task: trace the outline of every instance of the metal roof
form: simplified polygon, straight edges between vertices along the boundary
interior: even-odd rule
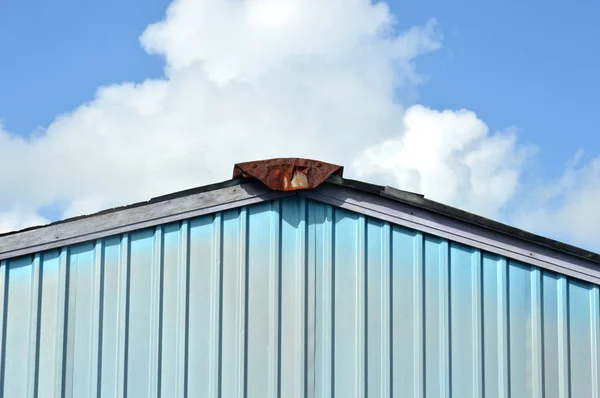
[[[277,166],[277,162],[271,159],[266,161],[244,163],[236,165],[238,178],[153,198],[148,201],[102,211],[97,213],[63,220],[50,224],[7,233],[0,235],[0,260],[80,242],[88,241],[112,235],[231,208],[296,195],[323,202],[447,238],[581,279],[600,284],[600,254],[541,236],[427,199],[422,195],[378,185],[343,178],[341,167],[322,162],[300,159],[298,164],[285,158],[279,163],[288,168],[286,172],[298,181],[298,173],[316,169],[316,164],[323,164],[329,174],[324,183],[312,183],[311,177],[305,174],[304,186],[290,191],[290,180],[284,184],[288,189],[270,189],[263,180],[273,176],[263,167],[266,163]],[[251,170],[254,163],[261,174],[253,175],[242,171]],[[319,174],[318,179],[323,180],[323,174]],[[270,172],[280,169],[271,167]]]
[[[589,260],[600,264],[600,254],[575,246],[539,235],[478,215],[428,199],[423,195],[401,190],[388,186],[382,186],[349,179],[340,178],[336,176],[332,176],[326,181],[329,183],[374,194],[387,198],[451,217],[472,224],[547,247]]]

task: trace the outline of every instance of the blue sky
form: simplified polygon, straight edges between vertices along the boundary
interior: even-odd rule
[[[450,2],[392,1],[387,3],[397,22],[396,30],[400,33],[414,26],[422,26],[433,17],[437,20],[436,30],[442,37],[441,48],[435,51],[424,51],[415,61],[417,71],[425,78],[425,83],[418,85],[416,103],[435,110],[472,110],[489,128],[490,134],[496,131],[515,131],[519,147],[536,147],[538,151],[519,167],[518,195],[512,195],[499,215],[510,221],[506,209],[516,217],[512,202],[525,200],[529,183],[544,192],[565,173],[565,165],[582,147],[585,151],[580,163],[589,162],[600,154],[600,116],[599,109],[600,31],[600,1],[563,2],[527,2],[513,1],[493,4],[473,1]],[[56,117],[94,99],[99,87],[131,81],[140,83],[147,79],[164,79],[165,56],[182,57],[159,46],[152,51],[159,55],[150,55],[140,44],[140,36],[149,25],[164,18],[169,0],[113,0],[84,2],[71,0],[34,0],[27,2],[10,0],[0,3],[0,122],[12,137],[27,137],[36,132],[43,136]],[[61,218],[69,203],[78,201],[72,195],[65,198],[55,196],[35,204],[37,214],[52,219]],[[553,208],[554,200],[567,203],[569,198],[549,199],[547,205]],[[124,195],[118,202],[136,197]],[[16,207],[5,203],[4,208]]]
[[[444,35],[444,49],[420,64],[421,70],[430,76],[430,82],[421,88],[420,102],[436,108],[466,108],[475,111],[493,130],[515,125],[520,131],[520,139],[540,146],[540,167],[555,174],[563,167],[563,161],[580,148],[585,148],[589,155],[596,155],[600,149],[600,76],[597,72],[600,68],[600,1],[552,1],[462,2],[414,2],[398,4],[407,18],[413,21],[432,15],[437,17]]]
[[[520,139],[542,148],[538,167],[549,172],[559,172],[565,161],[582,147],[589,156],[600,152],[600,73],[600,52],[597,47],[600,42],[600,1],[564,2],[554,1],[483,3],[478,1],[446,2],[390,1],[389,5],[396,14],[401,29],[422,23],[432,17],[436,17],[443,35],[443,49],[419,60],[419,68],[429,81],[420,88],[418,102],[435,108],[468,109],[475,111],[492,129],[518,127]],[[98,86],[126,81],[138,81],[162,75],[163,60],[149,55],[139,46],[138,37],[148,24],[160,20],[170,2],[166,0],[116,0],[86,2],[69,0],[23,2],[11,0],[0,5],[0,53],[4,60],[0,77],[0,117],[9,131],[25,135],[49,124],[56,116],[92,99]]]
[[[27,2],[10,0],[0,3],[0,53],[3,59],[0,77],[0,117],[11,132],[28,135],[39,127],[46,127],[58,114],[69,111],[83,102],[91,100],[98,86],[126,81],[137,81],[162,75],[162,63],[159,58],[150,56],[140,47],[138,37],[149,23],[159,20],[164,14],[169,1],[124,0],[92,1],[62,0],[54,1],[35,0]]]

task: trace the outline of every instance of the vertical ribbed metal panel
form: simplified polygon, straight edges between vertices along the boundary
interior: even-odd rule
[[[0,390],[3,397],[379,397],[600,397],[600,287],[438,238],[320,203],[293,198],[241,208],[0,262]]]

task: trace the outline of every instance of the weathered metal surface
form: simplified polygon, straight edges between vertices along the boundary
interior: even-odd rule
[[[257,179],[273,190],[280,191],[292,191],[304,189],[312,189],[323,183],[329,176],[334,175],[342,176],[344,167],[319,161],[299,158],[278,158],[272,159],[235,164],[232,178],[241,177]]]
[[[85,217],[78,217],[66,222],[58,222],[44,227],[31,229],[0,236],[0,260],[82,242],[179,220],[227,209],[287,196],[294,193],[274,192],[258,182],[248,182],[241,184],[157,201],[124,207],[116,211],[105,211]]]
[[[298,195],[348,209],[422,231],[431,233],[487,251],[536,265],[546,269],[594,283],[600,283],[600,254],[595,253],[536,235],[425,199],[418,195],[385,187],[342,178],[333,174],[321,185],[314,189],[295,191],[273,191],[262,183],[241,178],[170,194],[144,202],[60,221],[49,225],[0,235],[0,260],[51,249],[108,236],[227,209],[287,196]]]
[[[353,189],[325,185],[313,190],[299,192],[300,196],[342,208],[420,231],[424,233],[428,233],[489,252],[534,265],[547,270],[560,273],[584,281],[600,285],[600,266],[597,261],[588,261],[585,255],[567,253],[540,243],[522,239],[517,236],[504,233],[442,214],[425,209],[417,208],[401,202],[391,202],[387,198],[374,195]],[[592,253],[580,250],[585,253]]]
[[[0,396],[9,397],[261,397],[597,397],[600,393],[600,287],[449,240],[319,202],[293,197],[213,213],[56,249],[0,261]]]

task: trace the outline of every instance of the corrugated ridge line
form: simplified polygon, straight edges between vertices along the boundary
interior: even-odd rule
[[[247,342],[248,328],[247,324],[248,310],[248,235],[248,212],[246,206],[240,209],[239,217],[238,264],[239,275],[238,280],[239,301],[238,304],[238,324],[239,328],[237,350],[236,373],[238,385],[237,397],[245,397],[247,393],[246,383],[247,379]]]
[[[471,259],[471,284],[472,306],[471,311],[472,321],[473,349],[472,354],[473,356],[472,361],[474,368],[473,386],[472,392],[474,397],[481,397],[483,394],[483,357],[482,330],[483,326],[482,317],[482,255],[480,250],[476,249],[472,254]]]
[[[271,240],[269,254],[269,283],[270,289],[273,294],[269,301],[269,313],[271,314],[269,326],[269,340],[272,345],[270,352],[268,376],[268,387],[270,398],[276,398],[280,395],[279,370],[281,365],[280,354],[280,323],[281,283],[280,278],[281,256],[280,250],[281,244],[281,203],[278,199],[271,203],[270,214],[270,232]]]
[[[382,322],[381,329],[381,388],[382,398],[391,398],[392,390],[392,380],[391,376],[392,356],[387,354],[392,352],[391,348],[393,343],[391,338],[392,334],[391,291],[391,266],[392,262],[391,239],[391,227],[388,222],[382,223],[381,252],[382,256],[381,260],[382,264],[383,272],[381,279]]]
[[[531,272],[531,294],[532,328],[531,332],[532,348],[532,375],[533,391],[534,397],[542,398],[544,395],[544,386],[543,379],[544,375],[543,362],[544,364],[543,355],[543,326],[542,289],[541,270],[535,266]]]
[[[299,362],[296,368],[302,372],[296,374],[295,381],[299,397],[307,397],[307,384],[308,380],[307,375],[307,334],[306,325],[307,314],[306,312],[307,306],[306,302],[307,296],[306,288],[307,284],[307,255],[306,251],[307,245],[306,232],[307,234],[306,221],[307,211],[306,198],[297,199],[298,225],[298,229],[296,232],[296,242],[298,256],[296,266],[296,291],[301,292],[300,299],[297,303],[298,307],[296,313],[299,317],[298,321],[301,326],[301,333],[296,333],[295,349]]]
[[[102,301],[103,265],[103,256],[104,240],[96,240],[94,247],[94,266],[92,284],[93,288],[92,297],[92,311],[91,315],[92,319],[90,331],[90,339],[89,356],[91,360],[89,371],[89,378],[90,382],[88,395],[91,397],[100,397],[101,379],[101,342],[102,320]]]
[[[39,335],[39,321],[41,306],[40,307],[41,291],[41,253],[35,253],[32,266],[33,268],[31,276],[30,307],[29,312],[29,345],[28,352],[27,391],[27,397],[35,397],[37,394],[36,387],[37,383],[38,367]]]
[[[591,371],[592,379],[592,398],[598,398],[600,395],[600,368],[599,370],[600,362],[599,340],[600,338],[600,307],[599,309],[600,294],[598,286],[594,286],[591,295],[591,329],[592,367]]]
[[[327,335],[327,340],[329,345],[328,356],[328,369],[330,373],[330,377],[328,381],[330,383],[329,390],[334,397],[335,389],[335,321],[335,290],[336,266],[337,260],[335,248],[336,238],[336,226],[335,222],[337,210],[333,207],[327,206],[330,214],[330,219],[328,231],[329,235],[325,237],[326,240],[327,258],[329,260],[328,279],[329,284],[323,288],[327,290],[326,294],[329,299],[328,309],[330,314],[326,316],[327,323],[329,328],[324,330]]]
[[[305,320],[306,340],[306,359],[305,361],[307,386],[305,396],[311,398],[315,398],[315,393],[316,380],[315,373],[316,365],[315,361],[316,355],[316,296],[316,271],[315,267],[316,261],[316,247],[315,243],[316,227],[314,207],[311,207],[309,202],[304,199],[305,239],[305,249],[306,287],[305,286],[306,296]]]
[[[448,241],[444,239],[440,244],[440,252],[441,262],[440,267],[442,270],[439,283],[440,294],[439,297],[439,307],[442,311],[440,325],[440,335],[443,339],[441,346],[442,349],[440,355],[441,360],[439,365],[440,378],[441,376],[439,398],[449,398],[451,393],[450,387],[451,381],[451,365],[450,360],[451,342],[450,337],[451,333],[450,322],[450,246]]]
[[[334,208],[330,206],[323,204],[323,228],[321,244],[322,244],[322,264],[321,275],[322,279],[321,290],[322,303],[321,318],[321,333],[320,338],[322,339],[321,360],[321,398],[332,397],[334,393],[334,385],[333,381],[334,375],[334,347],[333,343],[334,333],[333,323],[334,315],[334,302],[333,298],[334,286],[334,243],[335,239],[334,232]]]
[[[3,259],[0,263],[0,288],[1,286],[0,295],[0,398],[4,398],[4,381],[5,359],[5,352],[7,324],[7,308],[6,310],[7,302],[8,288],[7,261]]]
[[[423,398],[425,393],[424,389],[425,383],[425,358],[424,333],[425,329],[424,298],[425,291],[423,274],[424,270],[424,258],[425,254],[424,245],[424,238],[422,233],[418,232],[413,239],[414,251],[414,258],[413,262],[414,272],[413,286],[414,298],[414,307],[413,311],[414,317],[414,333],[413,362],[415,371],[413,383],[414,387],[415,398]]]
[[[498,280],[497,285],[497,320],[501,329],[498,340],[498,356],[500,363],[498,368],[499,374],[498,373],[499,398],[508,398],[510,395],[510,354],[509,315],[509,297],[508,274],[508,264],[507,259],[503,258],[498,262],[497,275]]]
[[[451,319],[452,311],[452,274],[451,269],[453,261],[452,260],[451,242],[445,239],[442,239],[443,242],[446,242],[447,246],[446,250],[447,254],[447,265],[446,276],[447,282],[445,287],[447,296],[446,317],[447,315],[447,351],[448,355],[447,370],[447,389],[448,397],[452,397],[453,385],[453,369],[452,365],[453,359],[452,337],[453,333],[452,328],[452,317]]]
[[[149,347],[148,380],[148,394],[149,398],[153,398],[159,396],[160,386],[160,367],[159,363],[161,347],[160,334],[161,321],[160,310],[162,299],[163,239],[163,229],[161,225],[154,228],[152,239],[152,257],[150,267],[150,284],[151,286],[149,303],[150,321]]]
[[[187,376],[187,355],[188,305],[189,252],[189,220],[183,220],[180,226],[180,247],[179,262],[177,284],[177,313],[176,336],[176,359],[175,380],[176,386],[175,397],[185,397],[187,394],[186,386]]]
[[[211,274],[211,284],[210,313],[211,326],[210,339],[211,357],[209,361],[209,384],[208,388],[210,397],[215,398],[220,397],[221,393],[222,368],[221,365],[222,341],[222,298],[223,268],[222,264],[223,252],[222,217],[222,213],[217,213],[214,217],[212,225],[212,233]]]
[[[335,377],[336,373],[335,360],[335,324],[336,302],[335,298],[336,280],[336,257],[335,253],[336,241],[336,222],[339,211],[334,207],[332,207],[331,238],[331,282],[329,294],[331,298],[331,313],[329,317],[330,321],[330,333],[331,355],[330,359],[331,367],[331,376],[330,380],[331,386],[331,397],[335,397]]]
[[[367,305],[366,263],[367,247],[366,219],[363,215],[359,215],[357,220],[356,265],[356,304],[357,311],[355,328],[357,361],[356,362],[355,376],[356,390],[360,396],[366,396],[367,392],[367,370],[366,366],[367,348],[367,335],[366,331],[367,327],[366,311]]]
[[[558,370],[559,398],[568,398],[570,394],[569,344],[569,334],[568,316],[569,312],[568,305],[568,282],[566,277],[562,276],[558,276],[557,284],[558,328]]]
[[[65,298],[66,303],[64,316],[65,326],[65,330],[63,352],[65,356],[63,364],[64,368],[63,393],[66,398],[78,398],[73,396],[74,348],[75,326],[76,303],[77,287],[77,277],[79,253],[69,251],[68,255],[67,270],[67,278],[65,284],[66,293]]]
[[[64,383],[65,379],[66,349],[66,337],[65,333],[67,325],[67,312],[68,266],[69,261],[68,254],[68,248],[61,248],[59,258],[59,279],[57,289],[58,294],[57,301],[56,325],[55,358],[54,372],[55,376],[54,393],[54,398],[63,397],[65,388]]]
[[[128,394],[126,390],[127,380],[128,328],[129,292],[130,243],[129,234],[123,234],[121,239],[118,264],[119,264],[118,310],[117,317],[118,315],[117,328],[118,338],[116,355],[117,359],[116,375],[115,380],[117,380],[116,386],[115,397],[120,398],[124,397]]]
[[[281,303],[282,301],[282,271],[283,258],[282,256],[283,228],[282,224],[283,220],[282,214],[283,210],[283,205],[281,201],[278,201],[277,205],[278,215],[277,226],[279,234],[277,242],[278,248],[277,262],[278,274],[278,283],[277,298],[278,302],[277,323],[277,334],[278,338],[277,345],[277,397],[281,396],[282,378],[282,374],[281,370],[282,366],[282,307]]]

